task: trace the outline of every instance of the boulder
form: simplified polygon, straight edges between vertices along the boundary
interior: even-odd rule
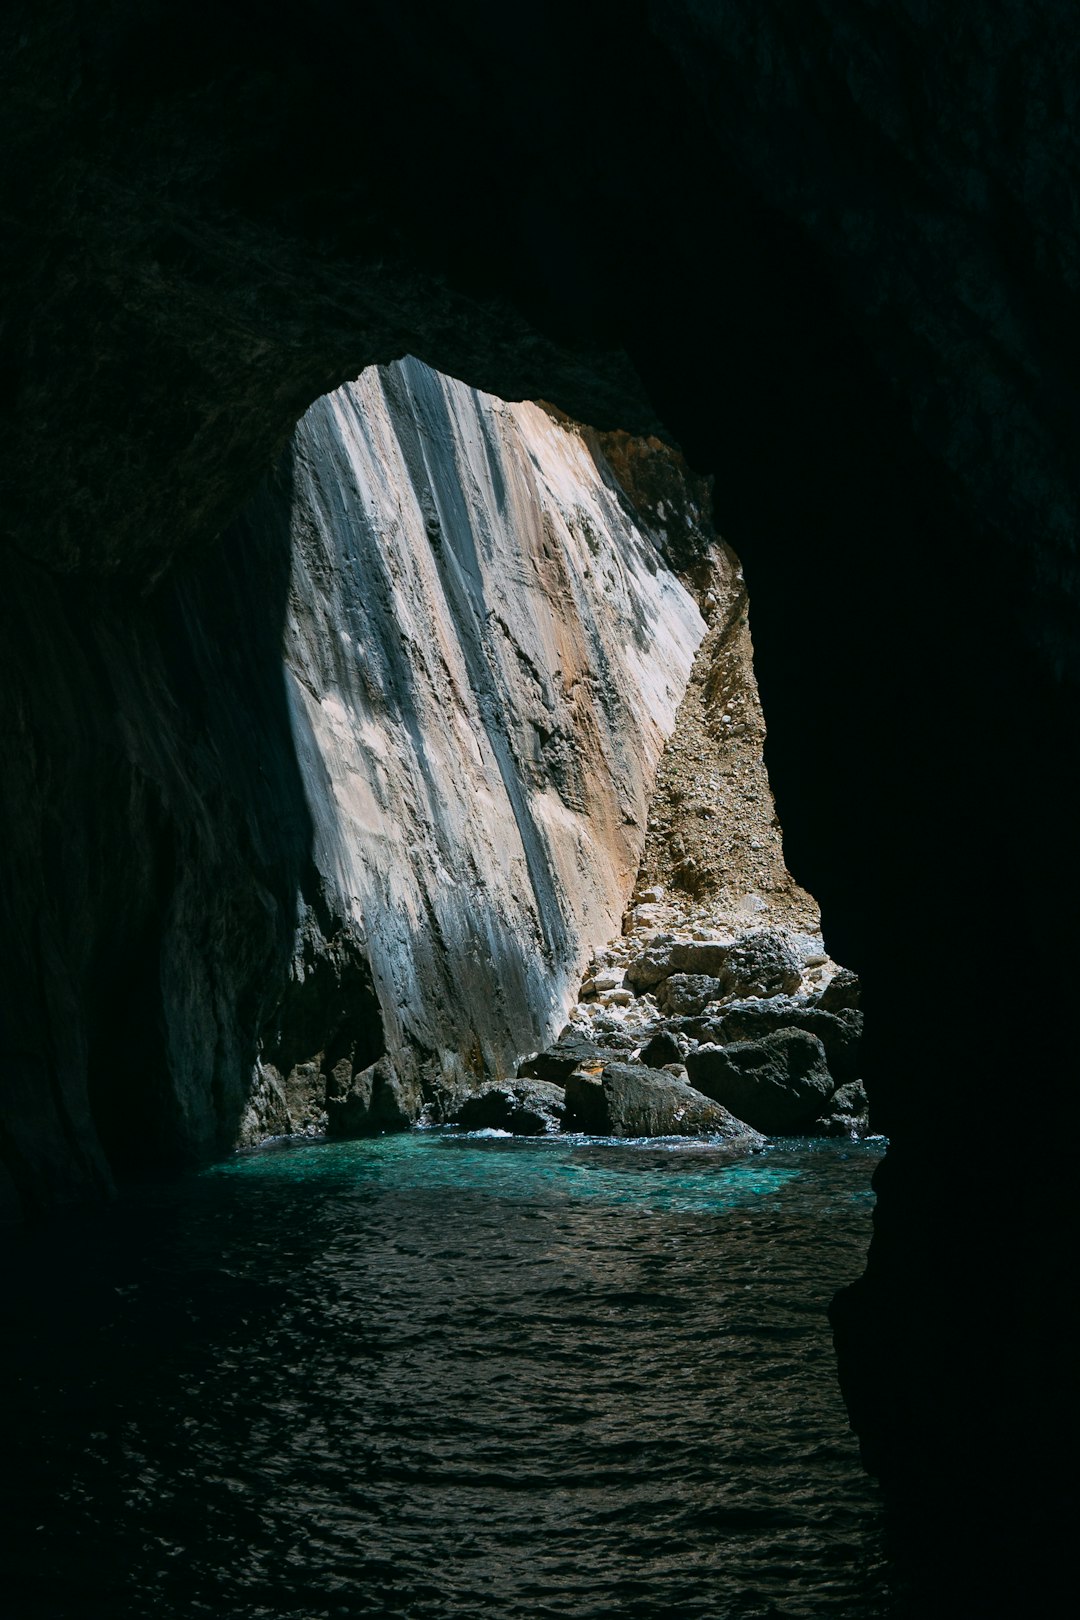
[[[666,1029],[660,1028],[641,1050],[640,1061],[647,1067],[662,1069],[669,1063],[682,1062],[683,1053],[675,1036]]]
[[[827,1106],[827,1112],[816,1123],[815,1128],[820,1134],[830,1136],[860,1137],[868,1134],[870,1129],[867,1097],[861,1081],[854,1081],[837,1089]]]
[[[582,996],[590,995],[615,990],[621,987],[623,983],[624,973],[622,968],[605,968],[586,978],[582,985],[581,992]]]
[[[760,930],[742,935],[728,951],[725,964],[725,976],[728,990],[738,995],[767,997],[795,991],[800,987],[802,975],[801,961],[789,938],[779,931]]]
[[[570,1075],[567,1080],[565,1129],[619,1137],[718,1135],[748,1150],[761,1144],[760,1136],[716,1101],[709,1098],[672,1074],[640,1065],[609,1063],[598,1076],[580,1072]]]
[[[539,1135],[557,1131],[562,1123],[565,1110],[565,1095],[562,1087],[543,1080],[533,1079],[518,1079],[489,1085],[479,1092],[465,1099],[458,1110],[456,1122],[465,1130],[496,1129],[526,1136]]]
[[[702,975],[725,980],[727,960],[733,947],[731,941],[702,940],[690,940],[674,943],[669,953],[672,971],[679,973]]]
[[[861,987],[858,976],[849,970],[841,968],[833,977],[817,999],[817,1005],[823,1010],[835,1013],[859,1008]]]
[[[599,1073],[605,1063],[611,1060],[613,1050],[631,1051],[633,1047],[633,1037],[624,1032],[606,1032],[603,1042],[586,1037],[574,1031],[563,1035],[555,1045],[522,1061],[517,1073],[520,1079],[537,1079],[563,1086],[569,1074],[578,1069]]]
[[[683,1016],[699,1014],[711,1003],[720,1000],[726,992],[723,980],[708,975],[679,972],[671,975],[657,986],[656,997],[658,1007],[664,1012],[673,1016]]]
[[[674,971],[671,956],[674,941],[670,935],[660,935],[653,940],[648,948],[630,962],[625,971],[625,982],[639,994],[654,988]]]
[[[835,1085],[843,1085],[858,1078],[861,1071],[862,1013],[852,1010],[828,1012],[816,1004],[784,996],[731,1004],[702,1027],[696,1038],[723,1045],[733,1041],[756,1041],[783,1028],[801,1029],[821,1040]]]
[[[689,1053],[685,1060],[691,1084],[756,1129],[772,1135],[810,1133],[824,1113],[835,1090],[822,1042],[815,1036],[791,1027],[771,1034],[756,1042],[737,1042],[723,1047],[704,1045]]]

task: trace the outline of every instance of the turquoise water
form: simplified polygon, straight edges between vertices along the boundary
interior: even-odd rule
[[[19,1240],[8,1294],[19,1326],[0,1351],[8,1401],[3,1442],[20,1487],[4,1500],[6,1613],[25,1620],[134,1620],[148,1615],[335,1620],[364,1615],[440,1620],[498,1617],[871,1617],[887,1612],[878,1512],[839,1401],[825,1310],[832,1293],[862,1269],[879,1144],[783,1143],[740,1163],[708,1144],[532,1140],[419,1132],[360,1143],[273,1144],[185,1180],[130,1192],[113,1210]]]
[[[625,1144],[581,1137],[515,1138],[497,1130],[466,1134],[448,1131],[419,1132],[333,1145],[282,1140],[213,1168],[207,1175],[291,1181],[318,1181],[344,1192],[362,1193],[382,1189],[426,1191],[453,1190],[521,1201],[587,1199],[632,1206],[641,1212],[717,1213],[766,1196],[800,1175],[799,1169],[774,1162],[774,1156],[759,1155],[748,1161],[733,1161],[721,1145],[666,1139]]]

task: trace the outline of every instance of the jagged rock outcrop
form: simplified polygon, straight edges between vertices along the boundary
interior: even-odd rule
[[[608,1062],[597,1075],[577,1069],[567,1077],[565,1128],[595,1134],[620,1137],[715,1136],[736,1150],[748,1152],[764,1144],[762,1137],[722,1106],[673,1074],[639,1065]]]
[[[827,1112],[827,1104],[838,1087],[829,1070],[823,1046],[817,1037],[795,1028],[782,1028],[755,1042],[734,1042],[724,1047],[703,1044],[687,1054],[686,1067],[690,1083],[756,1129],[770,1135],[792,1135],[812,1131],[815,1121]]]
[[[463,1129],[470,1131],[493,1129],[526,1136],[547,1134],[559,1130],[565,1115],[565,1089],[553,1083],[536,1079],[516,1079],[487,1086],[467,1097],[457,1111],[457,1121]]]

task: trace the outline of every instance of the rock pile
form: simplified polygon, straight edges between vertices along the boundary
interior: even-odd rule
[[[616,1136],[709,1135],[739,1151],[752,1151],[769,1135],[862,1136],[869,1131],[866,1097],[860,1078],[859,979],[829,960],[819,935],[772,927],[726,933],[665,904],[663,890],[651,889],[629,911],[623,937],[593,959],[568,1025],[555,1045],[525,1060],[514,1082],[491,1085],[457,1109],[456,1121],[467,1128],[490,1127],[525,1135],[561,1129]]]

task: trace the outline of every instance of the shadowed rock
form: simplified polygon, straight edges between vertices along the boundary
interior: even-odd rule
[[[598,1077],[579,1071],[568,1076],[566,1088],[566,1129],[619,1137],[719,1135],[750,1150],[762,1141],[756,1132],[731,1114],[728,1109],[669,1073],[637,1065],[609,1063]]]
[[[686,1064],[692,1085],[765,1134],[800,1134],[811,1130],[835,1090],[821,1041],[801,1030],[785,1029],[765,1037],[761,1042],[740,1042],[724,1047],[703,1046],[687,1055]]]
[[[612,1056],[613,1051],[631,1052],[633,1043],[632,1037],[624,1032],[606,1034],[603,1043],[572,1035],[562,1038],[553,1046],[524,1060],[519,1067],[519,1078],[542,1080],[564,1086],[569,1075],[576,1070],[599,1073]]]
[[[671,1032],[665,1029],[660,1029],[641,1050],[640,1059],[645,1066],[662,1070],[667,1064],[682,1062],[682,1053],[677,1040]]]
[[[702,1028],[698,1039],[724,1045],[737,1041],[757,1041],[782,1029],[800,1029],[818,1038],[824,1046],[830,1071],[835,1084],[843,1085],[860,1077],[861,1069],[862,1013],[855,1010],[831,1012],[783,997],[762,1000],[749,1000],[729,1007]]]
[[[421,1104],[419,1083],[404,1078],[390,1058],[384,1057],[355,1075],[347,1058],[332,1071],[328,1081],[326,1105],[328,1134],[337,1137],[363,1136],[405,1129],[417,1118]]]
[[[847,969],[840,969],[834,976],[818,998],[817,1005],[825,1011],[834,1012],[853,1010],[860,1008],[861,992],[860,980],[856,974]]]
[[[532,1136],[558,1131],[563,1119],[565,1110],[564,1090],[559,1086],[542,1080],[519,1080],[491,1085],[465,1101],[459,1110],[457,1122],[466,1130],[493,1129],[508,1131],[515,1135]]]
[[[675,973],[659,984],[656,993],[657,1004],[662,1011],[674,1016],[699,1014],[710,1004],[721,999],[725,993],[725,985],[722,980],[702,974]]]
[[[830,1100],[828,1106],[829,1112],[814,1124],[821,1134],[829,1136],[864,1136],[870,1132],[868,1101],[861,1081],[857,1080],[839,1088]]]

